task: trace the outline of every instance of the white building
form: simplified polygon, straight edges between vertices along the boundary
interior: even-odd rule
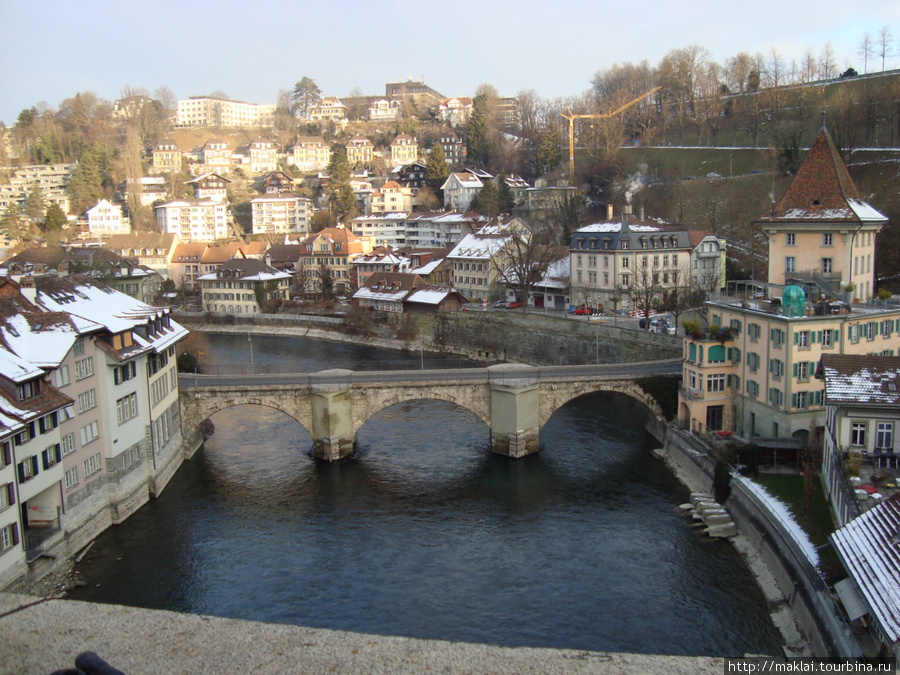
[[[123,215],[121,206],[102,199],[97,204],[86,211],[88,223],[88,228],[91,234],[98,237],[108,237],[113,235],[128,234],[132,231],[129,219]]]
[[[274,122],[275,104],[257,104],[238,101],[200,96],[178,101],[177,125],[183,127],[209,126],[240,127],[244,126],[255,127],[273,126]]]
[[[444,207],[450,210],[467,211],[473,198],[484,186],[483,182],[473,173],[464,172],[462,173],[452,173],[441,187],[444,195]]]
[[[277,194],[269,194],[251,199],[252,234],[267,234],[308,233],[311,208],[310,200],[288,192]]]
[[[210,242],[228,238],[230,232],[226,204],[213,201],[176,201],[157,206],[155,212],[159,231],[166,234],[175,234],[182,242]]]

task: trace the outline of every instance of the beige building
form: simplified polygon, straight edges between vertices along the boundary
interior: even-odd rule
[[[499,286],[500,271],[506,267],[504,251],[512,229],[522,226],[516,218],[502,217],[493,220],[473,234],[465,235],[446,257],[446,263],[452,272],[452,286],[470,301],[490,301],[505,297],[505,290]]]
[[[251,174],[259,174],[277,171],[277,148],[273,142],[262,140],[258,140],[250,144],[248,151]]]
[[[325,229],[308,237],[300,242],[301,252],[299,260],[301,281],[306,292],[325,292],[330,278],[331,291],[338,293],[348,292],[355,283],[355,276],[350,263],[357,257],[370,252],[373,248],[348,229],[339,226]]]
[[[366,137],[359,135],[355,135],[346,143],[346,150],[348,162],[351,167],[370,164],[373,160],[374,152],[374,144]]]
[[[836,296],[843,290],[849,291],[851,299],[868,300],[874,293],[875,237],[887,223],[887,218],[862,200],[829,134],[822,128],[790,187],[781,200],[755,222],[768,238],[769,248],[768,279],[770,283],[782,285],[795,283],[809,290],[816,288],[817,293]]]
[[[160,142],[152,151],[152,165],[154,173],[170,172],[177,173],[181,171],[183,163],[183,154],[173,140],[167,139]]]
[[[860,198],[828,135],[823,129],[784,197],[758,222],[770,238],[770,282],[781,288],[781,297],[768,301],[735,298],[707,303],[710,329],[685,337],[683,383],[679,401],[679,422],[697,434],[723,430],[749,439],[756,436],[769,439],[772,447],[800,448],[806,445],[810,429],[825,424],[822,381],[815,377],[819,362],[825,355],[857,355],[894,356],[900,354],[900,306],[886,303],[847,303],[830,294],[831,283],[826,268],[839,280],[871,285],[871,272],[860,262],[876,252],[867,242],[887,221]],[[801,281],[812,294],[812,300],[799,285],[782,286],[793,277],[783,269],[786,258],[821,265]],[[826,258],[832,262],[830,268],[821,264]]]
[[[413,192],[411,188],[405,187],[394,181],[388,181],[380,188],[375,191],[372,196],[372,213],[410,212],[412,209]]]
[[[391,159],[394,165],[398,165],[405,166],[416,162],[418,158],[418,147],[416,139],[406,134],[402,134],[395,137],[391,144]]]
[[[215,271],[197,278],[197,282],[200,287],[204,309],[211,312],[229,314],[256,314],[265,310],[266,301],[287,300],[292,276],[255,259],[233,259],[224,263]]]
[[[348,121],[346,116],[347,108],[337,97],[325,97],[320,100],[318,104],[311,108],[309,114],[310,121],[315,122],[332,122],[341,126],[345,126]]]
[[[289,163],[294,165],[300,172],[308,173],[321,171],[327,168],[331,160],[331,147],[320,137],[300,137],[292,148],[288,159]]]
[[[232,170],[233,158],[233,152],[226,142],[219,139],[211,139],[203,145],[201,152],[202,163],[206,171],[212,173],[226,173]]]

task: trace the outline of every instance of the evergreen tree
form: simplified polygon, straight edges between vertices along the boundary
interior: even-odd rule
[[[111,154],[99,146],[95,146],[83,154],[78,164],[73,171],[72,176],[67,187],[71,212],[80,213],[94,205],[104,196],[104,183],[108,184],[111,180],[109,176]]]
[[[496,180],[497,186],[497,195],[498,209],[499,213],[511,214],[515,207],[515,200],[512,192],[508,184],[504,175],[499,175]]]
[[[432,189],[435,193],[439,193],[440,190],[450,173],[443,149],[440,143],[435,143],[432,148],[427,160],[425,180],[427,186]]]
[[[488,180],[484,184],[483,188],[474,196],[470,204],[470,209],[491,218],[496,217],[499,213],[499,208],[498,191],[496,183],[492,180]]]
[[[292,110],[293,114],[304,119],[308,118],[309,111],[320,101],[322,92],[315,82],[315,81],[305,75],[302,79],[296,82],[291,94]]]
[[[466,135],[467,157],[469,163],[477,168],[483,168],[487,166],[489,158],[489,133],[486,96],[482,94],[473,98],[473,108],[468,122]]]
[[[26,199],[24,212],[26,216],[34,222],[42,218],[45,213],[45,208],[43,194],[39,184],[35,181]]]
[[[336,220],[342,223],[355,216],[358,210],[357,202],[350,185],[350,168],[347,158],[345,145],[338,145],[333,148],[331,161],[329,165],[329,207]]]
[[[42,229],[46,232],[57,232],[63,229],[68,223],[66,215],[58,204],[52,203],[47,209]]]

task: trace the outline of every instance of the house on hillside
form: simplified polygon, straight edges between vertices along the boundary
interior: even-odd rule
[[[320,137],[312,137],[304,136],[297,139],[288,156],[288,163],[293,165],[302,173],[312,173],[325,170],[331,162],[331,147]]]
[[[441,187],[444,197],[444,206],[449,210],[466,212],[469,208],[473,197],[484,187],[484,183],[475,174],[468,172],[451,174]]]
[[[225,314],[257,314],[266,310],[268,302],[288,299],[292,275],[276,269],[259,260],[236,258],[222,263],[215,271],[199,277],[196,281],[200,288],[203,306],[206,311]]]
[[[88,228],[91,234],[98,237],[104,238],[114,235],[131,233],[130,219],[123,215],[121,205],[111,203],[105,199],[101,199],[97,204],[85,212],[88,223]]]
[[[208,200],[223,203],[227,203],[227,187],[232,181],[218,173],[211,172],[202,174],[187,182],[192,187],[195,200]]]

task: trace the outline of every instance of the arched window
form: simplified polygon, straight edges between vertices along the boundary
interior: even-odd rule
[[[725,360],[726,352],[725,347],[721,345],[711,346],[708,351],[708,362],[713,363],[724,362]]]
[[[697,345],[693,343],[690,343],[689,348],[689,355],[688,360],[695,363],[697,355]]]

